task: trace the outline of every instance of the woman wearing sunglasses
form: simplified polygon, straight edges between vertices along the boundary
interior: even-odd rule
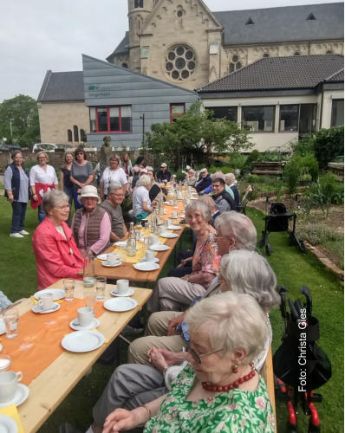
[[[254,368],[253,361],[263,349],[267,336],[266,316],[258,304],[250,295],[227,292],[201,301],[192,307],[186,314],[190,335],[190,362],[179,375],[168,394],[133,410],[117,409],[108,416],[103,427],[103,433],[119,432],[128,430],[145,423],[144,433],[156,432],[165,433],[189,432],[197,433],[229,432],[254,433],[271,433],[275,430],[273,413],[264,381]]]

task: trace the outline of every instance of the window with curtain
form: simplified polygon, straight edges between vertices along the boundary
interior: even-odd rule
[[[274,132],[274,120],[275,106],[249,106],[247,107],[242,107],[242,125],[246,128],[251,132]]]
[[[132,127],[132,115],[131,106],[113,106],[109,107],[94,107],[90,108],[90,131],[95,133],[100,132],[108,132],[117,133],[130,132]]]

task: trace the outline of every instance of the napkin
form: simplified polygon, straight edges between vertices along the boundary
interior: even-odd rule
[[[12,418],[12,419],[16,421],[17,426],[18,430],[18,433],[24,433],[24,429],[22,425],[22,424],[17,408],[14,404],[8,406],[0,408],[0,414],[6,415]]]

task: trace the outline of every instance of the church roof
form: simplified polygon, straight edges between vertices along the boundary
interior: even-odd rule
[[[106,60],[110,62],[112,61],[114,56],[122,54],[128,54],[129,50],[129,33],[127,30],[124,37],[119,44],[115,49],[106,59]]]
[[[279,7],[262,9],[212,12],[216,18],[224,27],[224,39],[223,41],[225,45],[239,45],[264,43],[285,42],[343,39],[344,35],[344,3],[329,3],[327,4],[321,4]]]
[[[38,102],[51,102],[84,101],[84,94],[83,73],[82,71],[60,72],[53,72],[48,69],[38,97]]]
[[[343,56],[337,55],[316,55],[312,56],[299,56],[281,57],[263,58],[245,67],[209,84],[198,90],[198,93],[251,91],[293,89],[313,89],[319,84],[325,81],[335,74],[339,74],[338,79],[340,76],[340,70],[343,68],[344,60]]]
[[[237,45],[270,43],[327,40],[335,40],[344,38],[344,3],[334,3],[294,6],[277,7],[273,8],[241,10],[220,11],[212,12],[215,18],[224,27],[223,40],[224,45]],[[112,61],[115,55],[128,54],[129,50],[129,35],[127,31],[125,36],[112,53],[107,58],[108,61]]]

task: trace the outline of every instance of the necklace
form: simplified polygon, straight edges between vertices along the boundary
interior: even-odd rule
[[[254,377],[257,371],[253,370],[251,372],[244,376],[243,376],[231,383],[226,385],[215,385],[209,382],[202,382],[202,386],[206,391],[215,392],[226,392],[232,389],[238,388],[241,384],[248,381]]]

